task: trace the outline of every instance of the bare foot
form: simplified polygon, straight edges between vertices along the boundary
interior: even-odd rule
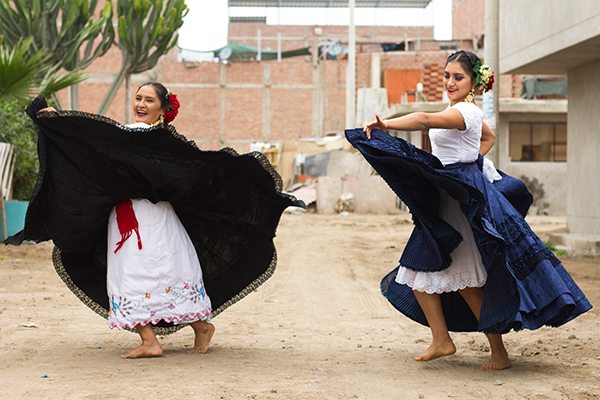
[[[129,352],[121,355],[121,358],[128,359],[142,358],[161,357],[163,353],[163,351],[159,343],[155,342],[150,344],[143,343]]]
[[[428,347],[426,351],[419,355],[415,357],[415,361],[429,361],[438,358],[451,355],[456,352],[456,348],[453,342],[451,340],[440,343],[433,343]]]
[[[511,367],[512,363],[508,356],[507,352],[496,352],[491,355],[489,360],[483,364],[482,364],[480,369],[484,371],[489,371],[506,369]]]
[[[213,324],[202,321],[198,321],[191,324],[192,328],[194,329],[195,335],[195,340],[194,347],[190,351],[190,353],[195,354],[203,354],[207,352],[209,348],[210,343],[215,331],[215,327]]]

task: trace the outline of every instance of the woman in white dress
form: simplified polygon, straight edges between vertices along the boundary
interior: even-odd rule
[[[110,214],[108,225],[107,270],[107,292],[109,300],[108,323],[111,328],[136,330],[143,342],[137,347],[121,356],[125,358],[158,357],[164,353],[152,327],[160,321],[175,324],[189,324],[195,332],[195,340],[191,353],[206,353],[216,327],[210,322],[212,310],[210,299],[204,287],[202,271],[196,251],[186,231],[169,202],[161,201],[155,204],[146,199],[127,199],[116,205]],[[146,82],[138,88],[133,103],[135,123],[128,126],[134,128],[149,128],[162,123],[167,124],[175,118],[179,104],[177,98],[158,82]],[[42,112],[56,111],[52,106],[39,111]]]
[[[162,356],[162,349],[151,326],[162,320],[176,324],[189,324],[195,332],[195,342],[191,353],[206,353],[215,328],[210,322],[211,312],[211,302],[204,288],[201,266],[189,236],[174,211],[170,203],[162,201],[155,204],[146,199],[133,199],[120,204],[111,212],[108,231],[107,278],[107,291],[110,301],[108,324],[112,328],[137,330],[143,343],[122,357],[126,358],[151,357]],[[133,108],[136,123],[130,127],[151,127],[161,122],[170,123],[180,104],[161,83],[149,82],[139,86],[134,99]],[[132,212],[139,228],[135,231],[138,240],[126,240],[132,234],[131,229],[122,229],[119,219],[121,208],[126,216]]]

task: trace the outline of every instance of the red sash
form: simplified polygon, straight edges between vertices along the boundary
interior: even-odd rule
[[[135,231],[138,242],[138,247],[141,251],[142,247],[141,238],[139,232],[137,219],[130,198],[117,204],[115,208],[118,227],[121,234],[121,240],[116,244],[117,246],[114,252],[116,254],[118,250],[122,247],[126,240],[132,235],[132,231]]]

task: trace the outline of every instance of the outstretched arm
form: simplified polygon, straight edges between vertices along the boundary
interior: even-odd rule
[[[482,124],[482,134],[480,146],[480,154],[483,155],[487,154],[490,151],[494,144],[496,139],[496,135],[492,129],[484,122]]]
[[[364,125],[363,129],[370,140],[371,136],[371,131],[376,128],[383,129],[392,129],[406,131],[410,131],[427,130],[431,128],[456,129],[462,130],[467,129],[462,114],[457,110],[450,108],[443,111],[434,113],[418,112],[413,113],[403,116],[387,120],[383,120],[377,115],[375,120]]]
[[[38,113],[52,112],[56,112],[57,111],[54,107],[48,106],[50,107],[46,107],[39,110]]]

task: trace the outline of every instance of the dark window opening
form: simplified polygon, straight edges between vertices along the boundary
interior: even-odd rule
[[[562,162],[567,161],[567,124],[563,122],[511,122],[509,126],[509,154],[511,161],[539,161]]]

